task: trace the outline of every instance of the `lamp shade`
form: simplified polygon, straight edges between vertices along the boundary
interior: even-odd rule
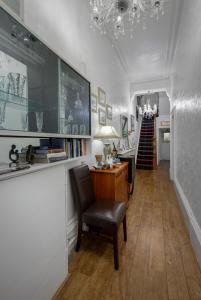
[[[111,139],[116,139],[120,138],[120,137],[117,132],[113,126],[102,126],[97,132],[94,137],[94,139],[106,140]]]

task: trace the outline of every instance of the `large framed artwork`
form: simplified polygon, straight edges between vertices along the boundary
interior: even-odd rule
[[[60,64],[60,79],[61,77],[60,86],[60,133],[76,135],[90,135],[90,97],[90,83],[83,77],[63,61],[61,59]],[[71,132],[68,131],[71,129]]]
[[[99,105],[103,106],[104,108],[106,105],[106,94],[104,90],[99,87],[98,90],[98,99]]]
[[[15,130],[27,130],[27,108],[28,110],[27,101],[27,95],[28,91],[27,80],[27,66],[23,63],[11,56],[0,50],[0,129],[11,129],[15,128]],[[7,105],[13,102],[18,105],[18,109],[13,105]]]
[[[123,138],[129,137],[128,136],[128,117],[123,115],[120,115],[120,124],[121,134]]]

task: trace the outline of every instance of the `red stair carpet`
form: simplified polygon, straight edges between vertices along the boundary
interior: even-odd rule
[[[136,168],[139,169],[143,169],[152,170],[153,168],[153,148],[154,128],[154,117],[153,119],[149,119],[143,118],[140,136],[140,138],[138,150],[137,163]]]

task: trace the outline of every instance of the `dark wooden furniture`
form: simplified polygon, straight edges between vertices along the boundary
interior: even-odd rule
[[[96,199],[99,200],[121,201],[127,203],[128,199],[128,166],[128,162],[123,162],[112,169],[106,170],[99,170],[91,169],[90,171],[93,183],[94,190]]]
[[[136,167],[135,162],[135,155],[125,154],[123,155],[119,155],[119,157],[120,161],[124,162],[128,162],[128,176],[129,192],[131,196],[133,193],[134,188],[135,172]]]
[[[90,231],[96,231],[99,236],[107,234],[111,237],[109,241],[113,243],[114,255],[114,266],[117,271],[119,267],[118,250],[118,228],[123,221],[124,241],[128,240],[127,239],[126,220],[126,205],[124,202],[112,201],[114,200],[107,201],[109,200],[96,201],[91,178],[88,166],[83,165],[74,168],[70,170],[70,175],[72,186],[73,194],[76,204],[78,212],[78,236],[76,248],[76,251],[79,251],[82,235],[82,224],[84,223],[89,227]]]

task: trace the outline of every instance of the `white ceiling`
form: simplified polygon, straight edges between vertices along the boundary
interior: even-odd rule
[[[130,82],[145,82],[164,79],[169,77],[169,74],[171,67],[177,35],[177,29],[179,20],[181,4],[182,0],[169,0],[165,6],[165,15],[160,17],[159,21],[150,18],[147,23],[147,29],[143,30],[140,24],[136,27],[133,40],[132,38],[131,40],[129,34],[119,39],[112,42],[114,44],[114,48],[122,65],[128,76]]]

